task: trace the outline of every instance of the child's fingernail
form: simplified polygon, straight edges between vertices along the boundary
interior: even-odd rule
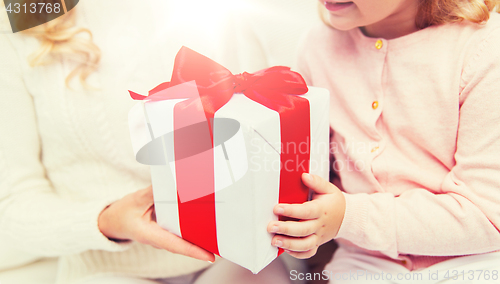
[[[279,227],[278,226],[274,226],[271,228],[271,232],[274,233],[275,233],[279,231]]]
[[[276,240],[274,245],[277,247],[282,247],[283,246],[283,242],[280,240]]]
[[[276,209],[276,213],[279,214],[284,214],[285,210],[283,209],[285,208],[279,207]]]
[[[309,174],[305,174],[305,177],[308,182],[312,183],[313,181],[313,177]]]
[[[215,262],[209,260],[206,262],[210,262],[208,263],[212,264]]]

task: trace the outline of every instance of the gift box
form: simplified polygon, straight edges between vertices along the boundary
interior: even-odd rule
[[[142,96],[130,91],[132,98],[139,101],[129,112],[129,123],[132,142],[137,161],[151,166],[152,183],[155,202],[156,220],[161,227],[211,252],[257,273],[275,259],[282,251],[271,245],[273,235],[267,232],[268,222],[279,219],[272,211],[277,203],[303,203],[309,199],[309,190],[301,181],[301,173],[308,172],[328,179],[329,167],[329,92],[324,89],[308,87],[300,75],[285,67],[274,67],[252,74],[246,73],[234,75],[215,62],[183,46],[176,58],[172,80],[153,89],[148,96]]]

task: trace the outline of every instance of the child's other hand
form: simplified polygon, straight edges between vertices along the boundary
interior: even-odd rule
[[[275,215],[285,216],[298,219],[301,221],[274,221],[269,223],[267,230],[271,233],[276,233],[272,241],[272,245],[282,248],[289,254],[297,258],[309,258],[316,254],[318,247],[336,237],[344,216],[346,204],[344,196],[340,190],[332,184],[318,176],[304,173],[302,177],[304,184],[315,192],[313,200],[300,204],[279,204],[275,206],[274,211]]]

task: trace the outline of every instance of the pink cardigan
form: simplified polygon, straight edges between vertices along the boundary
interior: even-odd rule
[[[390,40],[366,37],[358,29],[342,32],[323,25],[311,31],[300,54],[299,69],[310,85],[328,88],[331,93],[331,126],[334,131],[330,146],[337,161],[332,165],[339,173],[347,204],[345,216],[337,237],[339,243],[352,249],[393,259],[412,270],[425,267],[454,256],[500,251],[500,14],[493,14],[486,25],[466,23],[430,27],[402,37]]]

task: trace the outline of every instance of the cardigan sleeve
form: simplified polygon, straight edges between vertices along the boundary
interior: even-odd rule
[[[344,219],[337,237],[345,239],[362,248],[381,252],[391,257],[396,257],[401,254],[440,256],[452,256],[484,253],[500,250],[500,110],[500,28],[489,33],[471,54],[463,68],[460,98],[459,122],[456,145],[455,164],[442,182],[440,194],[435,194],[424,188],[416,188],[406,191],[399,196],[386,192],[370,194],[345,194],[347,206]]]
[[[97,221],[100,213],[113,200],[103,200],[87,202],[72,201],[57,194],[46,175],[44,167],[41,161],[41,145],[37,128],[37,121],[33,98],[29,93],[23,81],[22,60],[27,60],[19,57],[8,37],[4,34],[0,39],[0,193],[0,236],[3,242],[7,242],[13,247],[41,256],[55,256],[78,253],[88,250],[96,250],[119,251],[126,249],[129,245],[115,243],[106,238],[99,230]]]

